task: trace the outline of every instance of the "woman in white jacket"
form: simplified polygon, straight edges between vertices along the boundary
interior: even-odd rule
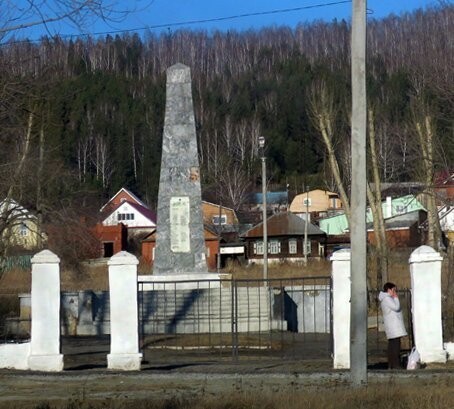
[[[401,368],[400,361],[400,348],[401,338],[407,335],[399,300],[397,293],[397,289],[395,284],[389,282],[384,285],[383,291],[379,295],[379,299],[382,311],[386,336],[388,340],[388,369],[396,369]]]

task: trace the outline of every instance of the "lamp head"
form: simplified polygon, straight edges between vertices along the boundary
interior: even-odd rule
[[[259,146],[260,148],[264,148],[265,144],[265,137],[263,136],[259,136],[258,139]]]

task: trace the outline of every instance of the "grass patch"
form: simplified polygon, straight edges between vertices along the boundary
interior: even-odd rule
[[[4,408],[9,407],[43,409],[89,409],[107,408],[118,409],[134,407],[136,409],[259,409],[298,409],[302,408],[315,409],[349,409],[353,408],[372,409],[451,409],[454,404],[454,386],[448,380],[434,384],[429,381],[410,380],[407,384],[397,383],[391,379],[387,384],[374,384],[367,387],[355,389],[347,386],[333,385],[329,387],[309,387],[304,391],[297,390],[282,392],[269,390],[265,391],[260,388],[252,393],[239,390],[233,393],[215,394],[205,393],[201,396],[177,396],[161,399],[157,398],[155,393],[148,399],[133,400],[133,397],[126,399],[122,398],[98,400],[92,401],[88,399],[57,403],[42,402],[31,406],[0,406]]]

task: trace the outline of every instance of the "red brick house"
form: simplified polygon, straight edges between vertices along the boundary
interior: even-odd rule
[[[100,210],[100,220],[92,230],[95,236],[100,242],[100,249],[99,256],[104,257],[110,257],[114,254],[120,251],[125,250],[132,252],[140,251],[140,240],[147,235],[156,229],[156,215],[140,199],[127,189],[121,188]]]
[[[126,249],[127,245],[127,230],[124,224],[120,223],[114,226],[104,226],[98,222],[92,230],[95,237],[99,240],[100,244],[99,252],[98,254],[102,257],[110,257],[119,252]]]
[[[217,256],[219,249],[219,238],[209,227],[205,226],[204,231],[205,238],[207,266],[209,271],[215,271],[217,267]],[[156,230],[155,230],[147,236],[142,240],[142,259],[149,264],[153,265],[154,257],[154,251],[156,244]]]
[[[131,203],[135,203],[144,207],[147,207],[145,203],[139,199],[139,198],[126,188],[121,188],[108,202],[101,207],[100,212],[109,212],[112,208],[117,206],[121,203],[126,201]]]
[[[424,235],[421,231],[420,227],[427,218],[427,212],[423,210],[416,210],[414,211],[392,217],[385,220],[385,224],[387,243],[390,248],[415,248],[423,244],[424,244]],[[376,245],[375,234],[372,223],[367,223],[367,233],[368,243]]]

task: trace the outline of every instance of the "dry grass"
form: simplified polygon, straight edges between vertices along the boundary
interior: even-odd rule
[[[79,270],[63,269],[61,276],[61,287],[63,291],[92,290],[108,290],[108,275],[107,262],[99,263],[83,264]],[[331,276],[331,263],[327,260],[309,260],[308,265],[284,262],[268,265],[268,278],[275,279]],[[390,253],[389,268],[389,280],[394,282],[400,288],[410,288],[411,284],[408,261],[411,251],[399,251]],[[0,279],[0,293],[13,293],[30,292],[31,275],[29,270],[15,269],[4,273]],[[259,265],[241,266],[237,264],[229,264],[222,272],[237,280],[259,280],[263,278],[263,267]],[[443,289],[453,285],[453,273],[450,269],[448,257],[443,261],[442,278]],[[368,262],[368,272],[369,282],[372,288],[377,288],[376,261],[371,253]],[[149,266],[139,263],[139,274],[149,273]]]
[[[288,263],[286,262],[269,264],[268,269],[268,278],[272,279],[295,278],[329,276],[330,274],[330,262],[325,260],[310,260],[307,266],[299,263]],[[235,264],[229,264],[223,271],[223,273],[230,274],[235,279],[240,279],[259,280],[263,278],[263,265],[255,264],[247,266],[239,266]]]
[[[108,273],[107,264],[85,265],[80,270],[70,269],[63,269],[61,273],[61,291],[96,290],[108,290]],[[31,289],[31,270],[15,269],[4,272],[0,279],[0,293],[16,294],[23,293],[29,293]]]
[[[91,401],[87,399],[77,400],[56,404],[46,402],[23,405],[3,403],[0,408],[63,409],[94,409],[103,408],[120,409],[133,407],[137,409],[266,409],[350,409],[355,408],[372,409],[451,409],[454,405],[454,387],[452,381],[448,380],[436,383],[429,381],[413,380],[405,384],[390,378],[389,382],[384,384],[372,384],[367,387],[355,389],[347,386],[338,385],[305,387],[304,391],[299,390],[275,391],[258,386],[254,392],[244,392],[240,389],[230,393],[218,394],[202,392],[197,396],[191,395],[189,391],[184,395],[178,394],[171,398],[158,399],[156,392],[147,399],[134,400],[133,395],[128,399],[120,398]]]
[[[300,263],[287,263],[285,262],[273,264],[269,264],[268,271],[268,277],[271,279],[330,276],[331,274],[331,262],[327,260],[309,260],[307,266]],[[408,262],[411,252],[409,249],[408,251],[395,251],[390,254],[389,265],[389,280],[394,282],[400,288],[411,288],[410,275]],[[225,268],[224,272],[230,274],[236,279],[261,279],[263,276],[263,269],[262,265],[239,266],[235,264],[230,264]],[[371,254],[368,260],[368,272],[369,282],[372,288],[381,287],[377,283],[377,278],[376,261],[375,256]]]

